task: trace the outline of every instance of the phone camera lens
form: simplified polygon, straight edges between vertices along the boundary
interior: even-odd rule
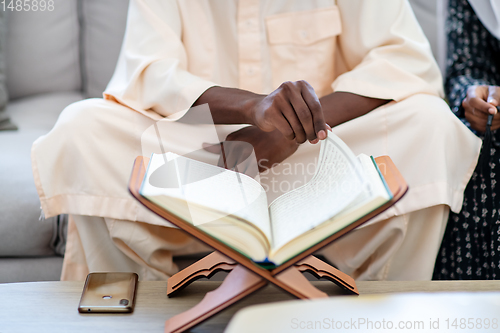
[[[129,303],[130,302],[126,299],[121,299],[119,303],[121,305],[127,306]]]

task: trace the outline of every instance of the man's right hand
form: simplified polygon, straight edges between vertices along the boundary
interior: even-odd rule
[[[277,89],[267,96],[259,96],[250,111],[251,116],[255,126],[266,132],[277,130],[282,133],[284,137],[290,140],[296,140],[297,143],[302,143],[308,140],[312,143],[316,143],[320,140],[326,139],[327,135],[327,130],[331,129],[325,120],[321,104],[314,90],[310,84],[302,80],[293,82],[285,82]]]
[[[481,132],[485,132],[487,119],[490,114],[494,115],[493,121],[491,127],[491,131],[500,128],[500,115],[497,111],[496,106],[498,106],[500,102],[500,87],[496,86],[475,85],[468,88],[467,95],[462,104],[464,111],[465,117],[469,122],[472,128]]]

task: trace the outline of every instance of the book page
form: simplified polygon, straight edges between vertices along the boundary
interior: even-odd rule
[[[390,200],[392,196],[385,187],[370,157],[364,154],[360,154],[357,158],[361,165],[366,183],[359,195],[338,213],[335,215],[334,220],[339,220],[352,213],[358,211],[358,215],[365,215],[366,211],[361,209],[361,208],[373,202],[378,197],[382,198],[383,202]]]
[[[151,161],[141,194],[147,196],[168,196],[182,199],[186,201],[191,217],[191,222],[195,225],[200,225],[205,223],[214,222],[228,215],[232,215],[248,222],[259,228],[264,235],[270,240],[271,234],[266,195],[264,190],[260,184],[249,176],[181,156],[171,153],[163,154],[154,154]],[[215,214],[207,214],[205,210],[200,210],[199,205],[212,209]]]
[[[387,188],[377,169],[375,161],[371,157],[361,154],[357,158],[362,166],[365,180],[367,184],[357,197],[342,210],[334,216],[290,241],[280,248],[274,248],[271,252],[269,257],[272,262],[279,265],[309,248],[315,244],[329,237],[335,233],[345,228],[386,203],[393,197]]]
[[[366,185],[359,195],[339,212],[336,217],[340,218],[344,215],[353,211],[362,204],[372,199],[375,195],[375,193],[379,194],[379,191],[375,192],[373,183],[377,182],[378,175],[374,169],[370,164],[372,164],[369,156],[362,154],[357,157],[364,171],[364,174],[367,181]]]
[[[315,174],[310,182],[276,199],[269,207],[273,235],[272,248],[277,249],[293,239],[319,225],[344,209],[363,192],[366,184],[359,161],[348,147],[337,137],[330,132],[328,138],[322,141],[318,166]]]

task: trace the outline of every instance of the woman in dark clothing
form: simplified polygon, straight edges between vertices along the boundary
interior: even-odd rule
[[[451,212],[441,247],[436,262],[433,279],[443,280],[500,279],[500,189],[497,180],[500,176],[500,131],[496,131],[500,126],[500,117],[495,108],[500,102],[500,41],[494,27],[498,28],[498,24],[492,24],[479,15],[485,12],[485,8],[478,9],[479,3],[472,0],[449,0],[449,16],[447,22],[448,48],[447,71],[445,89],[452,110],[470,129],[484,139],[488,114],[494,114],[491,126],[491,137],[489,146],[484,143],[479,162],[465,191],[462,210],[458,214]],[[497,8],[497,4],[483,0],[483,4]]]

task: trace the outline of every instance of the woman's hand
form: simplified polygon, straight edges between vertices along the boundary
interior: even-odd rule
[[[223,143],[215,144],[204,144],[203,147],[206,151],[220,155],[218,165],[227,169],[233,170],[244,173],[252,177],[256,176],[258,172],[262,172],[270,168],[275,164],[280,163],[295,152],[299,145],[295,140],[290,140],[286,138],[277,130],[269,132],[265,132],[255,126],[249,126],[229,134]],[[249,158],[254,151],[256,159]]]
[[[269,132],[277,130],[287,139],[302,143],[308,140],[312,143],[316,143],[320,140],[326,139],[329,126],[325,121],[321,104],[314,90],[310,84],[302,80],[294,82],[287,81],[281,84],[280,87],[267,96],[259,97],[257,101],[253,106],[251,110],[251,115],[254,124],[261,130],[265,132]]]
[[[500,128],[500,116],[497,112],[496,106],[498,106],[500,102],[500,87],[496,86],[475,85],[468,88],[466,99],[463,100],[462,105],[464,109],[465,117],[470,123],[472,128],[481,132],[485,132],[487,119],[490,114],[494,115],[493,121],[491,127],[491,131]]]

